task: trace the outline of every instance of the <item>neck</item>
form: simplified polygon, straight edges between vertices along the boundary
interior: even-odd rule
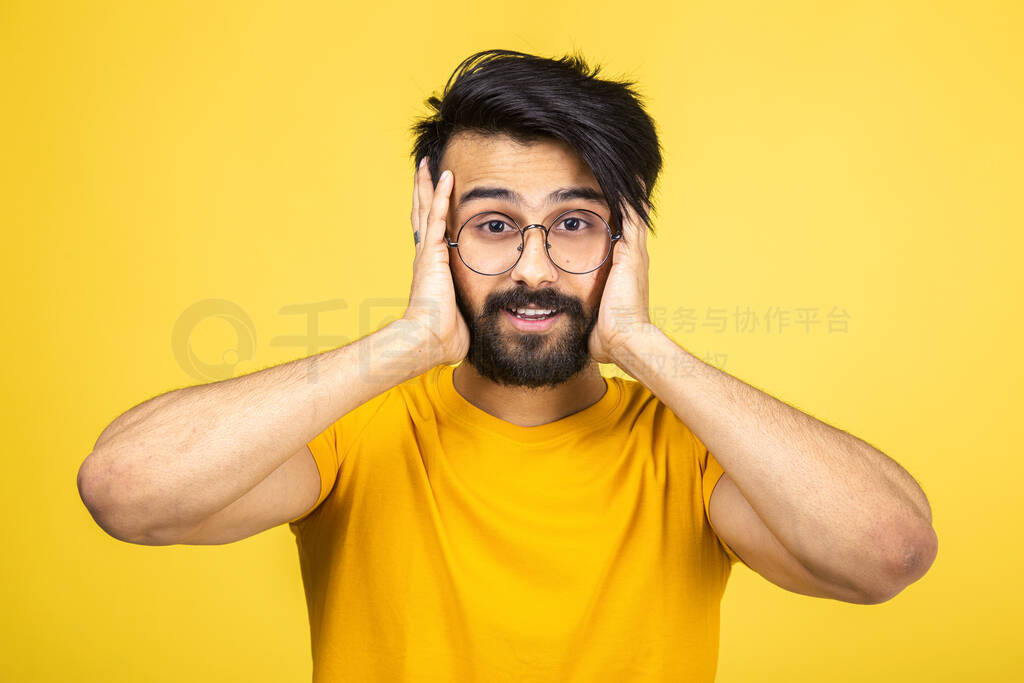
[[[453,379],[454,386],[458,393],[469,402],[487,413],[518,426],[530,427],[546,424],[580,411],[594,404],[603,397],[607,389],[607,383],[600,374],[598,363],[592,361],[581,371],[569,380],[554,387],[533,388],[504,386],[494,382],[478,373],[470,363],[463,361],[454,370]]]

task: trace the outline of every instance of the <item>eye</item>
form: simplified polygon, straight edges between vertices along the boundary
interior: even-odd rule
[[[560,230],[571,232],[575,232],[589,227],[590,223],[580,216],[571,216],[562,220],[556,227]]]
[[[490,212],[475,216],[467,225],[471,232],[480,237],[506,237],[518,234],[518,229],[507,217],[499,213]]]

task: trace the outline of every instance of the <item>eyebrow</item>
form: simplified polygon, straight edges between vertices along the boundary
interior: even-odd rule
[[[518,205],[523,205],[523,197],[513,190],[502,187],[491,187],[481,186],[470,189],[461,195],[456,206],[460,207],[470,201],[481,199],[497,199]],[[605,203],[604,195],[593,188],[582,186],[560,188],[548,194],[547,203],[550,205],[572,200],[584,200]]]

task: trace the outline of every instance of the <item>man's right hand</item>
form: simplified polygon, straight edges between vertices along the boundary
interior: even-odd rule
[[[453,364],[462,360],[468,352],[469,334],[467,325],[456,304],[454,287],[449,261],[451,251],[445,240],[450,195],[453,185],[453,177],[450,170],[443,174],[434,189],[426,157],[414,174],[414,189],[411,221],[414,234],[418,232],[419,240],[415,247],[413,278],[408,306],[402,320],[411,321],[426,331],[432,353],[438,364]]]

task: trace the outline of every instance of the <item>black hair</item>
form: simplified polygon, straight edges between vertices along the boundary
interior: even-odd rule
[[[653,122],[644,109],[634,81],[618,81],[596,78],[602,66],[590,67],[578,52],[553,60],[512,50],[493,49],[478,52],[463,60],[449,78],[441,97],[432,96],[425,101],[434,112],[416,121],[412,128],[415,138],[413,153],[415,167],[426,155],[435,187],[441,171],[440,160],[452,136],[463,130],[486,134],[502,133],[523,144],[550,137],[563,142],[575,150],[589,166],[609,205],[613,230],[621,229],[620,201],[629,205],[651,231],[652,193],[662,166],[661,148]]]

